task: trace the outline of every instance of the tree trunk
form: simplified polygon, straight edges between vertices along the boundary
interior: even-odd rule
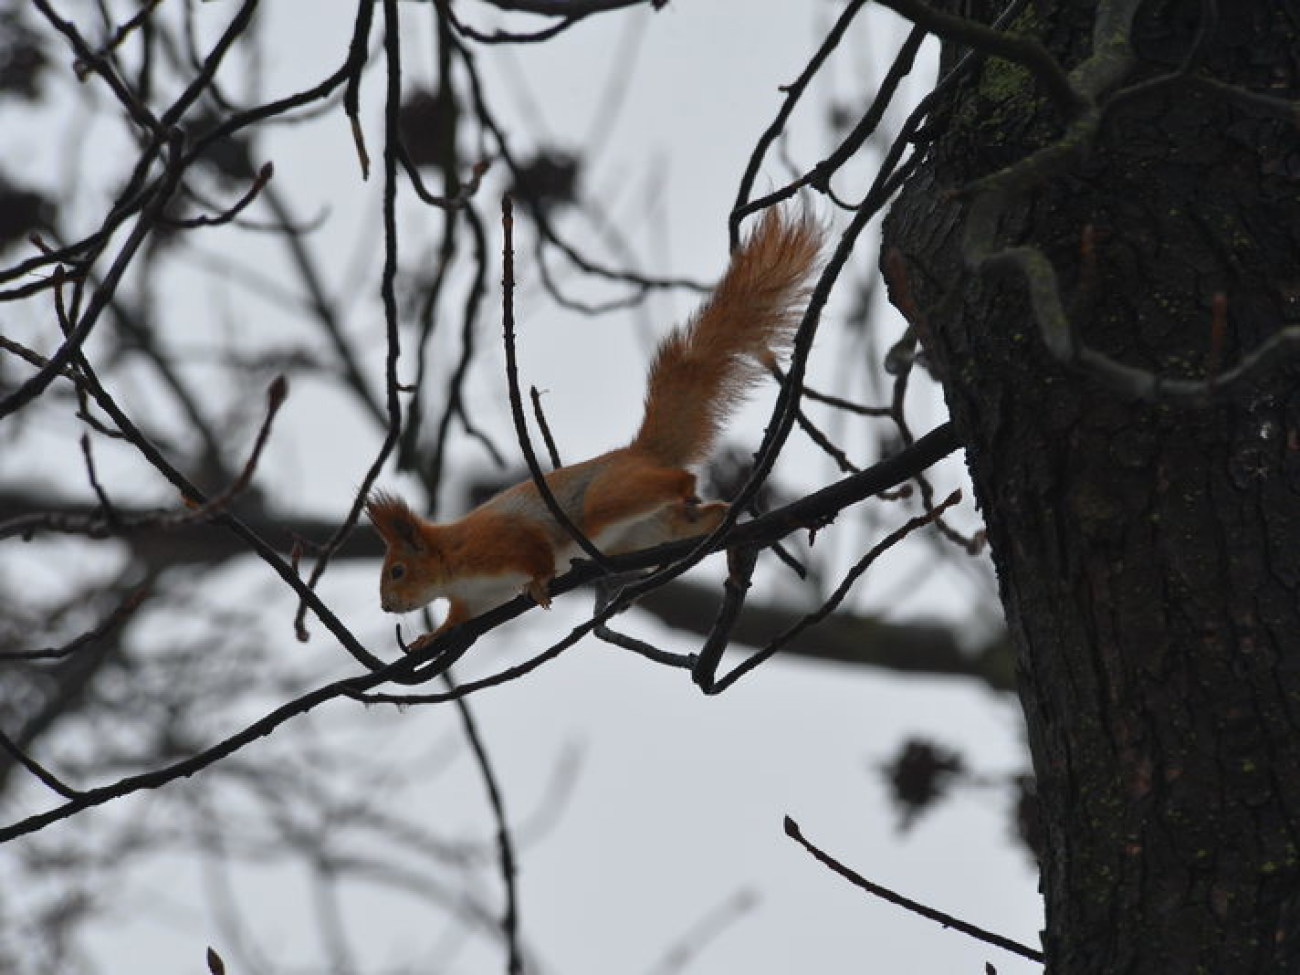
[[[1047,843],[1042,865],[1048,966],[1052,973],[1300,972],[1300,370],[1287,355],[1207,408],[1140,401],[1049,355],[1019,275],[971,271],[960,240],[969,200],[950,193],[1060,137],[1065,119],[1023,69],[989,58],[937,109],[930,159],[906,188],[886,224],[886,248],[901,252],[927,358],[943,383],[987,524],[1018,665]],[[998,246],[1033,244],[1052,260],[1076,335],[1087,347],[1163,377],[1199,380],[1231,368],[1271,336],[1300,320],[1300,144],[1294,123],[1258,100],[1181,77],[1114,100],[1091,148],[1065,171],[1015,194],[998,222]],[[1295,98],[1300,13],[1284,0],[1219,4],[1220,22],[1205,33],[1192,74],[1280,99]],[[1196,43],[1203,4],[1192,0],[1145,3],[1132,34],[1138,66],[1122,85],[1175,72]],[[1089,53],[1094,2],[1038,0],[1013,28],[1046,44],[1068,69]]]

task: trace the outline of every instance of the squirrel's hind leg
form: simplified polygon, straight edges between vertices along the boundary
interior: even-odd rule
[[[717,528],[726,516],[729,506],[726,502],[701,503],[696,499],[675,502],[664,506],[653,515],[628,528],[610,548],[609,554],[614,555],[650,548],[670,541],[707,535]]]
[[[612,529],[621,536],[624,529],[653,516],[667,506],[698,504],[695,475],[685,469],[640,465],[619,470],[616,475],[598,478],[589,487],[582,507],[582,525],[588,536],[594,539]]]

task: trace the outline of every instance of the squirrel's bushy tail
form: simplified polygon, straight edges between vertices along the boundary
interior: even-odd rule
[[[800,320],[822,244],[822,229],[804,212],[774,208],[767,210],[757,227],[733,255],[729,267],[707,301],[685,325],[675,330],[660,344],[648,376],[644,418],[630,448],[647,453],[665,465],[682,467],[705,460],[729,414],[782,351],[787,349]]]

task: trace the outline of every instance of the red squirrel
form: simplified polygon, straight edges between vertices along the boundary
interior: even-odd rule
[[[726,418],[789,345],[799,321],[822,244],[822,231],[808,215],[772,208],[734,254],[723,277],[692,319],[662,340],[649,370],[642,425],[629,445],[545,475],[545,482],[566,515],[604,554],[613,555],[708,533],[718,526],[728,510],[724,502],[702,503],[696,493],[696,476],[687,468],[706,459]],[[382,609],[395,613],[409,612],[440,596],[449,598],[450,610],[441,626],[417,645],[524,592],[545,608],[550,606],[548,583],[582,550],[553,517],[531,478],[504,491],[452,523],[435,524],[418,517],[402,499],[376,492],[366,505],[367,514],[387,546],[380,587]]]

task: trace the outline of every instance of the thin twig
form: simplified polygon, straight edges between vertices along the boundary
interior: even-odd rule
[[[926,34],[924,28],[916,27],[901,47],[863,116],[832,153],[797,178],[776,190],[756,199],[747,200],[752,177],[747,185],[743,178],[735,207],[729,219],[733,242],[738,241],[740,219],[791,197],[803,187],[811,187],[836,199],[830,188],[831,177],[850,159],[857,157],[863,145],[878,128],[902,81],[911,71]],[[884,182],[893,163],[882,167],[877,176],[877,182]],[[757,148],[749,166],[756,175],[759,152]],[[904,129],[895,144],[900,147],[906,143],[908,133]],[[778,131],[785,123],[785,119],[778,117],[772,128]],[[839,26],[838,22],[828,37],[828,44]],[[845,12],[845,17],[853,11],[852,4]]]
[[[99,502],[104,519],[110,529],[115,528],[118,520],[115,509],[98,477],[91,446],[89,435],[83,432],[80,438],[80,445],[86,467],[88,480]]]
[[[445,210],[455,210],[464,207],[477,192],[481,184],[482,178],[490,167],[490,159],[484,159],[474,164],[471,170],[470,179],[464,183],[458,192],[449,196],[442,196],[431,193],[425,185],[417,167],[411,159],[405,145],[399,141],[399,159],[418,197],[427,204]]]
[[[349,121],[363,179],[368,179],[370,163],[360,119],[359,96],[361,81],[368,56],[368,39],[373,17],[374,3],[362,2],[357,5],[357,16],[346,62],[347,80],[343,101],[344,111]]]
[[[306,603],[346,650],[360,663],[370,671],[386,671],[384,663],[364,648],[351,632],[302,580],[291,566],[278,556],[274,548],[230,511],[218,511],[213,519],[215,523],[227,528],[252,548]],[[109,416],[127,441],[131,443],[147,462],[173,485],[182,496],[202,504],[206,499],[205,494],[176,468],[157,447],[141,431],[115,400],[109,395],[88,363],[82,360],[80,367],[83,374],[82,387]]]
[[[651,971],[651,975],[673,975],[686,969],[690,962],[712,941],[754,909],[759,904],[759,895],[754,891],[743,887],[732,894],[698,919],[663,955],[661,960]]]
[[[785,98],[776,116],[756,142],[741,178],[729,223],[731,245],[733,249],[739,245],[740,223],[743,216],[742,209],[749,201],[749,196],[769,147],[784,130],[789,119],[808,85],[838,45],[866,0],[852,0],[840,14],[823,41],[794,82],[783,88]]]
[[[42,661],[63,659],[83,649],[92,647],[111,631],[117,628],[132,616],[149,595],[148,587],[141,587],[128,594],[117,607],[95,626],[59,647],[53,647],[37,650],[0,650],[0,662],[17,661]]]
[[[214,215],[202,214],[192,218],[178,219],[160,218],[160,224],[183,229],[220,226],[231,222],[257,198],[261,191],[273,176],[274,171],[272,162],[266,162],[261,168],[245,194],[227,209]]]
[[[751,585],[752,576],[757,562],[758,550],[753,547],[733,547],[728,550],[728,573],[724,582],[722,602],[692,671],[692,680],[707,693],[712,689],[716,672],[730,639]]]
[[[807,614],[776,637],[766,646],[743,661],[715,683],[712,672],[697,677],[697,683],[706,694],[720,694],[742,677],[772,657],[801,633],[828,617],[845,599],[858,579],[877,559],[914,531],[938,520],[943,511],[960,501],[961,491],[954,491],[944,502],[931,510],[909,520],[879,541],[849,570],[837,588],[816,611]]]
[[[1040,963],[1046,962],[1043,953],[1000,935],[996,934],[910,899],[891,890],[866,879],[817,847],[804,837],[797,823],[787,815],[784,820],[784,829],[787,835],[800,844],[818,861],[863,890],[888,902],[983,942]]]
[[[103,311],[107,307],[132,260],[178,185],[181,175],[181,167],[177,156],[181,139],[177,134],[169,142],[171,150],[166,168],[153,188],[150,201],[138,217],[134,226],[71,332],[42,368],[0,403],[0,419],[22,408],[42,393],[55,378],[63,374],[68,364],[76,359]]]
[[[508,194],[502,197],[503,255],[503,333],[510,406],[518,442],[530,472],[534,486],[552,516],[586,555],[603,568],[608,568],[607,558],[569,517],[552,493],[539,464],[528,433],[520,392],[516,354],[513,300],[514,290],[513,245],[513,204]]]
[[[536,386],[530,386],[530,397],[532,402],[535,418],[547,449],[552,468],[557,469],[563,466],[560,455],[552,435],[541,404],[541,395]]]
[[[223,510],[245,491],[252,480],[262,453],[269,439],[274,419],[288,396],[288,382],[285,376],[279,375],[270,384],[267,391],[267,411],[247,461],[235,480],[220,494],[199,505],[187,516],[188,520],[203,520],[211,518],[215,512]]]
[[[617,631],[604,624],[599,624],[592,629],[592,635],[604,642],[617,647],[628,650],[653,662],[674,668],[691,669],[695,663],[695,656],[671,653],[660,649],[647,642]]]
[[[401,411],[397,377],[397,365],[400,354],[399,321],[396,293],[398,262],[398,241],[396,209],[401,82],[400,71],[400,20],[395,1],[384,0],[385,112],[382,215],[384,232],[384,260],[380,288],[385,320],[386,433],[379,450],[363,477],[346,517],[320,551],[307,584],[307,589],[314,592],[335,553],[356,525],[374,483],[400,437]],[[308,605],[301,601],[294,621],[295,633],[301,643],[308,639],[305,622]],[[357,391],[363,393],[366,389],[353,357],[344,354],[345,366],[355,374]],[[354,46],[369,28],[369,21],[359,14]],[[320,307],[322,322],[333,321],[323,303]],[[342,334],[335,337],[342,350]],[[357,85],[362,65],[357,65]],[[355,97],[355,87],[347,89]]]
[[[145,0],[136,14],[120,25],[113,34],[95,53],[96,59],[104,59],[118,48],[131,33],[142,25],[152,14],[155,8],[160,4],[162,0]],[[84,81],[92,69],[90,65],[79,59],[72,66],[78,81]]]
[[[4,733],[0,730],[0,749],[6,752],[49,788],[67,800],[75,801],[82,797],[84,793],[67,785],[51,772],[21,749]]]
[[[507,946],[507,970],[510,975],[522,975],[523,965],[518,936],[518,907],[517,874],[512,838],[502,793],[485,746],[470,708],[464,697],[457,697],[455,703],[468,741],[475,756],[496,825],[500,867],[505,896],[505,906],[501,921],[502,932]],[[449,670],[442,677],[449,690],[454,691],[456,686]]]

